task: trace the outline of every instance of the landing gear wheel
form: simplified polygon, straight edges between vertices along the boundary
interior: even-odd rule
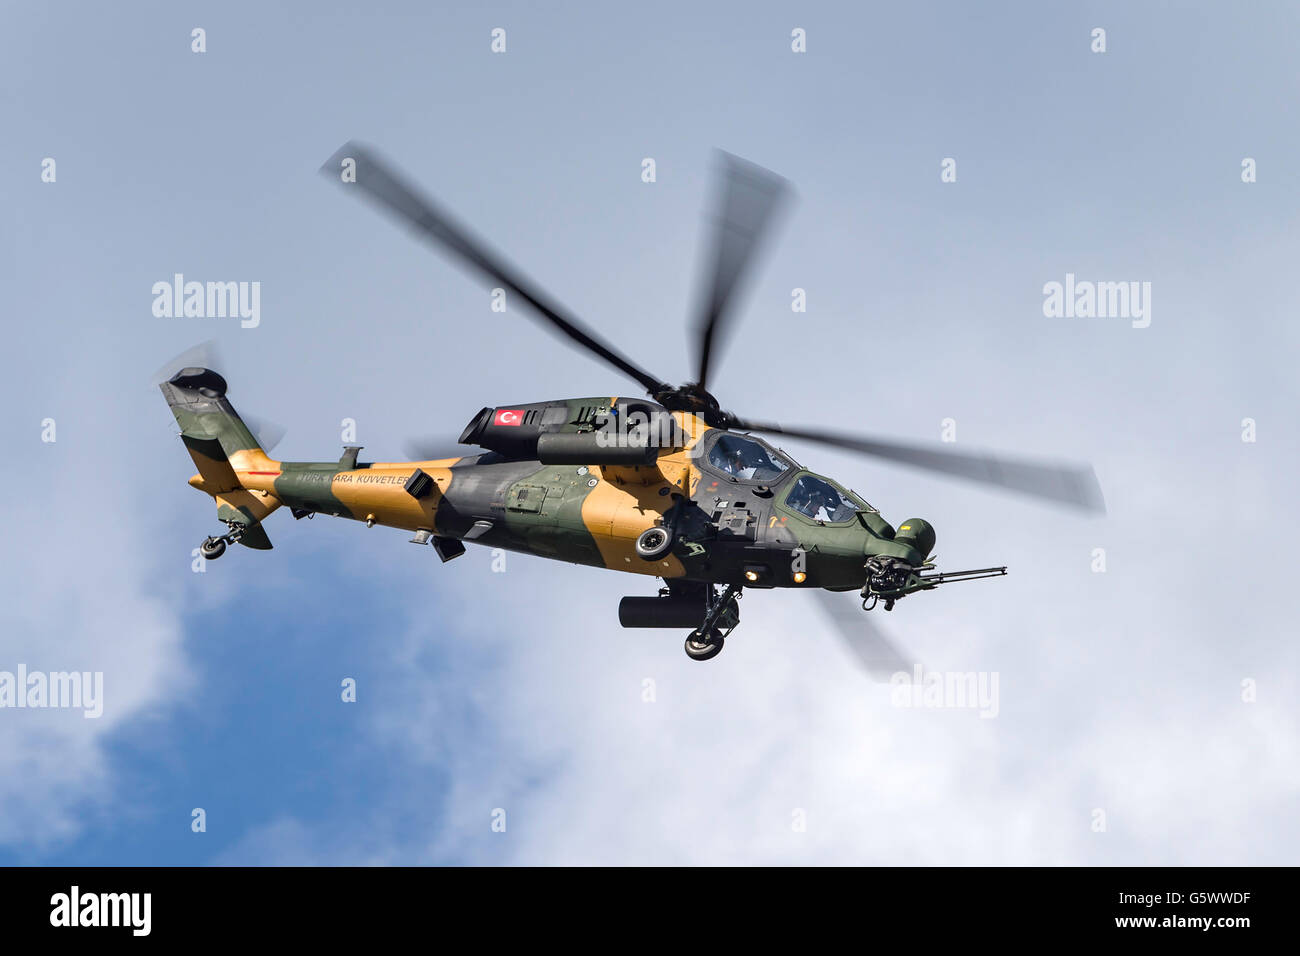
[[[204,541],[199,550],[203,558],[207,560],[214,560],[220,557],[226,550],[227,544],[224,538],[210,537]]]
[[[687,656],[696,661],[706,661],[718,655],[724,647],[724,637],[715,629],[706,637],[701,635],[699,630],[692,631],[685,640],[684,648]]]
[[[662,527],[652,527],[641,533],[635,544],[635,550],[642,559],[649,561],[657,560],[669,553],[673,543],[673,535],[669,529]]]

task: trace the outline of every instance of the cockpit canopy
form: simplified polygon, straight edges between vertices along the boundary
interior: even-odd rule
[[[811,519],[831,523],[851,520],[861,507],[852,498],[828,482],[812,474],[804,474],[794,482],[786,498],[786,506]]]
[[[770,482],[788,470],[790,464],[757,441],[739,434],[725,434],[718,437],[708,454],[708,461],[716,469],[737,479]]]

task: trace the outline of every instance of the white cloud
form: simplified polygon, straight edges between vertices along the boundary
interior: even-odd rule
[[[40,443],[40,416],[9,419],[4,446],[24,459],[24,468],[6,470],[0,478],[0,497],[19,506],[8,508],[0,550],[0,577],[3,581],[3,639],[0,643],[0,670],[103,671],[103,714],[90,720],[78,709],[0,709],[0,844],[35,848],[73,839],[98,815],[122,809],[106,746],[115,733],[182,695],[190,683],[176,603],[159,583],[175,584],[188,570],[187,555],[175,554],[170,574],[163,557],[140,547],[156,517],[140,486],[132,483],[136,467],[127,451],[158,420],[107,388],[92,368],[73,362],[62,375],[48,379],[41,391],[51,407],[93,409],[86,417],[56,413],[58,442]]]
[[[908,710],[890,706],[888,688],[865,681],[804,596],[780,592],[749,595],[743,622],[721,657],[704,665],[685,659],[676,631],[620,631],[613,617],[618,593],[644,591],[645,580],[513,557],[507,575],[490,574],[486,555],[473,550],[462,565],[454,605],[439,626],[419,629],[400,661],[413,690],[387,705],[375,726],[377,744],[415,767],[440,767],[450,778],[445,807],[411,845],[389,847],[389,859],[497,858],[520,863],[832,863],[985,864],[1286,862],[1295,844],[1294,826],[1279,815],[1300,783],[1289,679],[1275,677],[1258,703],[1241,702],[1237,677],[1180,591],[1180,569],[1144,580],[1152,616],[1166,627],[1107,630],[1107,616],[1088,614],[1091,598],[1065,576],[1031,601],[981,614],[996,591],[952,591],[941,609],[922,594],[881,619],[899,641],[913,645],[928,666],[968,669],[1001,660],[1001,714],[984,720],[975,711]],[[1189,674],[1171,657],[1170,634],[1181,634],[1187,652],[1208,652],[1209,670]],[[489,836],[490,811],[499,805],[508,811],[508,833]],[[467,665],[448,643],[466,641],[474,647]],[[642,703],[643,679],[655,680],[656,703]],[[1106,833],[1091,830],[1096,807],[1106,811]],[[796,809],[806,813],[806,833],[791,829]],[[437,660],[421,660],[420,647],[437,647]]]

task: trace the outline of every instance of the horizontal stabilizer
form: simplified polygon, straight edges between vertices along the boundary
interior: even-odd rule
[[[257,524],[246,528],[238,540],[240,544],[255,550],[271,550],[273,546],[265,530],[261,525]]]

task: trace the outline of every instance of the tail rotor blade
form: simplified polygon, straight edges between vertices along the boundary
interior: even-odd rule
[[[154,372],[152,377],[154,384],[161,384],[169,380],[181,370],[188,367],[206,368],[223,373],[224,363],[216,340],[206,340],[186,350],[165,363]]]
[[[184,368],[207,368],[226,377],[227,367],[216,340],[206,340],[179,354],[155,371],[152,379],[158,384],[167,382]],[[241,413],[241,419],[263,450],[269,452],[282,441],[287,431],[285,427],[275,422],[252,415]]]
[[[282,441],[287,431],[285,427],[275,422],[258,417],[241,413],[241,417],[263,451],[270,452]]]

